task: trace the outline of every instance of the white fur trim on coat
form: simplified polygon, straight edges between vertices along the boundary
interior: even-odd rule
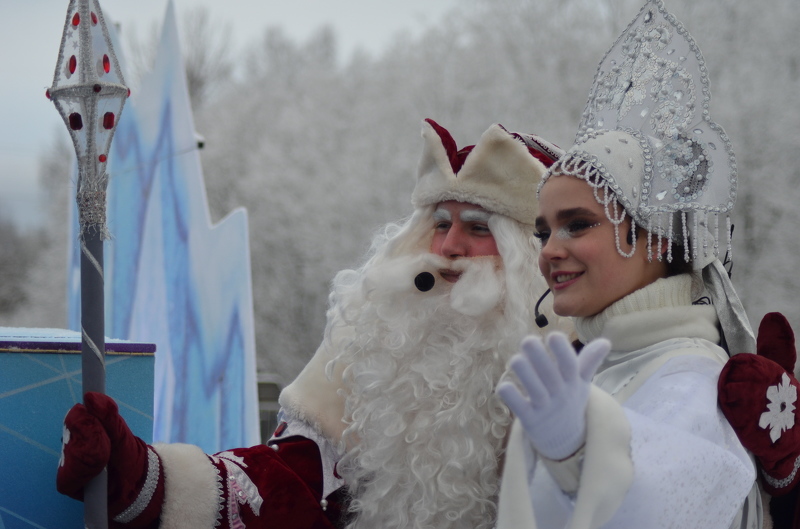
[[[175,443],[173,444],[156,444],[152,447],[158,454],[163,464],[165,483],[165,494],[161,517],[160,529],[190,529],[215,527],[220,516],[221,486],[219,473],[204,452],[197,446],[186,444]]]
[[[312,358],[295,380],[282,391],[279,397],[279,403],[285,412],[309,424],[323,436],[331,441],[335,446],[340,440],[346,425],[343,421],[345,396],[341,377],[345,365],[337,365],[330,380],[326,375],[326,366],[338,353],[330,350],[330,343],[340,343],[352,335],[352,328],[338,328],[333,331],[334,337],[330,342],[327,338],[319,347]]]

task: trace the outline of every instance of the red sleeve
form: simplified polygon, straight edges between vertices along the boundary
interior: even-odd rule
[[[270,444],[231,450],[210,457],[223,478],[222,529],[282,527],[288,529],[334,529],[342,526],[341,517],[342,512],[341,493],[334,494],[324,500],[321,496],[323,487],[322,466],[319,450],[315,442],[302,437],[290,437]],[[239,518],[244,525],[238,525]]]

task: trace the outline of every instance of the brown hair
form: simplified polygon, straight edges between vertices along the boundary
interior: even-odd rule
[[[686,262],[685,256],[685,248],[683,244],[675,239],[673,239],[671,245],[671,255],[672,259],[668,260],[665,254],[667,249],[665,247],[662,257],[666,265],[666,277],[671,277],[686,273],[690,273],[693,269],[691,260]],[[636,224],[636,237],[642,237],[645,229]],[[630,231],[627,232],[627,242],[632,245],[633,243]]]

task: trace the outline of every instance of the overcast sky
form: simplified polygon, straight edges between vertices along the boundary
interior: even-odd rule
[[[0,215],[11,215],[25,226],[35,225],[41,217],[37,210],[47,206],[38,203],[36,177],[37,159],[59,133],[67,134],[55,108],[44,96],[45,89],[51,85],[69,0],[10,0],[4,11],[5,26],[0,33],[0,56],[2,63],[0,88]],[[195,5],[205,5],[219,21],[232,25],[236,46],[241,47],[256,40],[267,26],[280,26],[291,36],[302,41],[322,25],[332,25],[337,35],[341,53],[345,59],[358,47],[380,54],[398,32],[406,31],[415,34],[438,21],[443,14],[457,6],[457,0],[294,0],[290,2],[269,0],[173,0],[179,17],[184,10]],[[106,19],[143,34],[154,23],[161,24],[169,0],[102,0],[101,5]]]

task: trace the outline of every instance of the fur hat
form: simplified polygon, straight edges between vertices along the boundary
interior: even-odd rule
[[[455,142],[449,132],[431,119],[425,119],[422,125],[422,135],[425,145],[418,169],[418,180],[412,195],[412,204],[417,208],[449,200],[454,200],[478,205],[489,211],[507,216],[525,224],[533,225],[538,210],[536,198],[536,191],[542,175],[563,153],[561,149],[537,136],[510,132],[498,124],[492,125],[481,137],[477,144],[458,150]]]

